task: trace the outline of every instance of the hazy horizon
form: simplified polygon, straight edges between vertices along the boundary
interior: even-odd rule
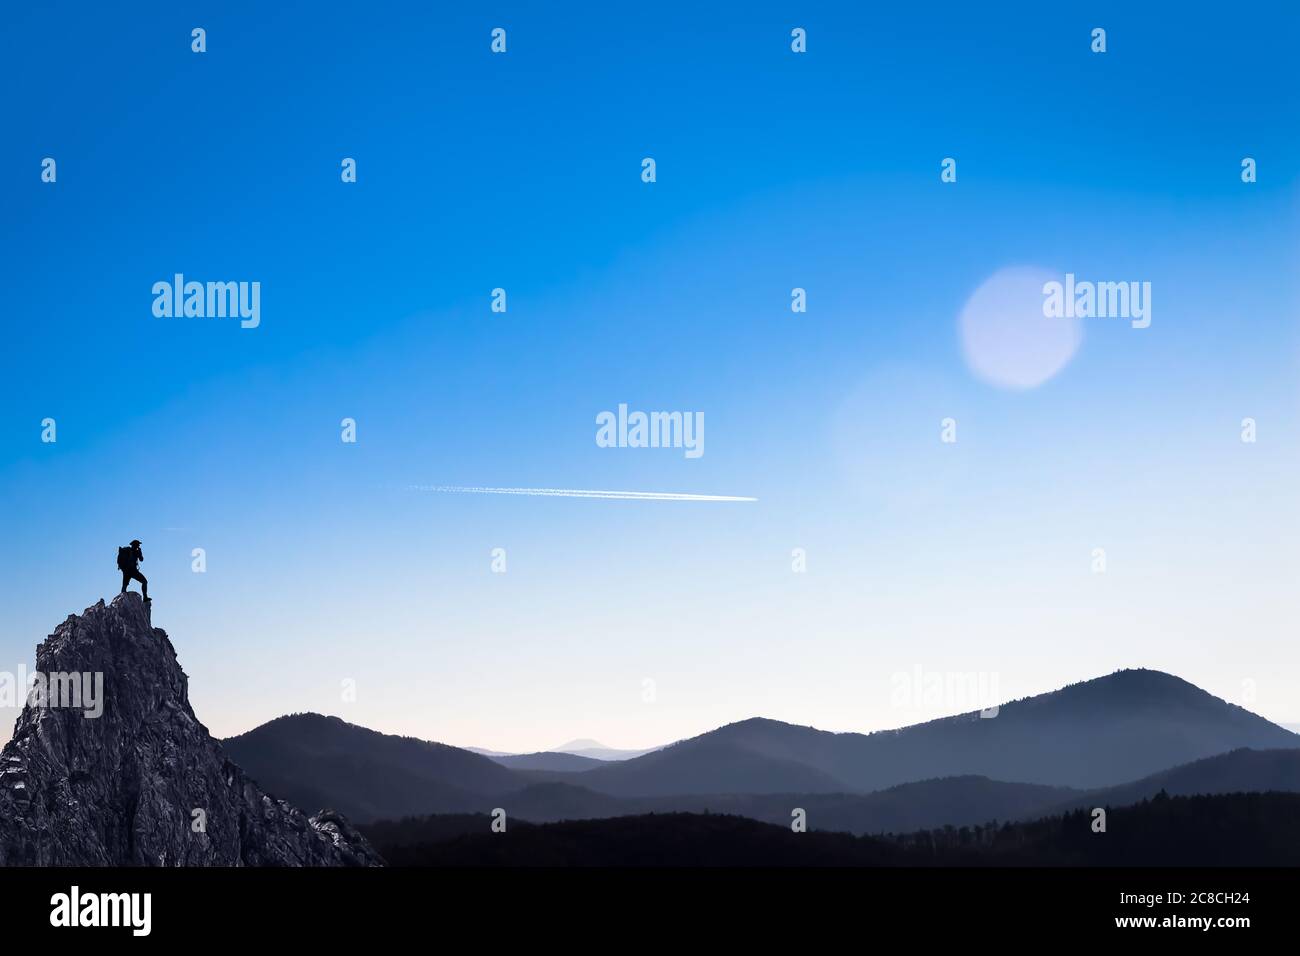
[[[563,752],[566,748],[579,749],[573,745],[582,744],[587,747],[594,745],[613,751],[655,750],[718,728],[704,727],[693,733],[654,744],[629,744],[615,743],[599,738],[569,738],[557,745],[538,747],[528,750],[505,750],[473,742],[454,741],[428,736],[420,738],[467,749],[490,751],[504,755],[522,754],[542,752]],[[933,715],[922,720],[895,725],[864,728],[844,727],[837,728],[816,726],[815,729],[835,733],[856,733],[867,734],[898,729],[935,719],[957,715],[968,711],[953,711]],[[1285,729],[1300,734],[1300,723],[1271,721]],[[751,719],[777,719],[764,714],[753,714],[727,723],[731,723]],[[1110,675],[1097,675],[1085,677],[1070,683],[1084,683]],[[1063,689],[1059,687],[1049,690],[1016,696],[1028,697]],[[815,726],[796,720],[786,720],[782,722],[803,726]],[[341,714],[325,714],[324,716],[338,717],[350,723],[354,723]],[[1012,702],[1013,697],[996,702],[1003,705]],[[255,728],[251,727],[226,736],[234,736]],[[384,731],[379,728],[369,727],[385,733],[399,733],[396,731]],[[1237,703],[1241,706],[1239,702],[1229,700],[1228,703]]]
[[[499,755],[504,756],[594,748],[618,752],[650,752],[700,735],[730,724],[752,719],[779,720],[766,714],[754,714],[725,721],[715,726],[702,727],[692,732],[656,743],[634,744],[611,743],[606,740],[589,737],[570,737],[556,745],[534,746],[529,749],[509,749],[502,747],[488,746],[472,741],[446,739],[435,734],[418,733],[401,729],[388,729],[359,724],[342,713],[288,710],[253,725],[227,733],[213,733],[219,739],[238,736],[279,718],[301,713],[317,713],[323,716],[339,718],[349,723],[386,734],[411,737],[483,753],[489,756]],[[795,719],[785,719],[780,722],[834,733],[850,733],[867,734],[897,730],[934,720],[972,712],[968,710],[958,709],[932,713],[924,718],[887,726],[865,727],[823,727]],[[989,703],[992,708],[1020,699],[1054,692],[1070,685],[1100,680],[1120,671],[1081,678],[1044,691],[990,699]],[[1300,723],[1272,721],[1278,726],[1300,735]],[[0,744],[7,742],[12,734],[12,726],[7,722],[1,730]],[[1242,705],[1238,701],[1226,700],[1226,703]],[[15,717],[19,708],[14,708]],[[1169,674],[1179,679],[1179,675]]]

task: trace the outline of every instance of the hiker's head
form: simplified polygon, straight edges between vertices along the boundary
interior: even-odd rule
[[[139,547],[142,543],[139,539],[135,539],[130,542],[131,547]]]

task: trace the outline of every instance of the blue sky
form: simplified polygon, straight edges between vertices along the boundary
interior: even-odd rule
[[[223,736],[289,711],[318,710],[386,731],[506,750],[540,749],[580,735],[627,747],[654,745],[756,714],[845,731],[895,726],[964,707],[900,708],[891,693],[895,673],[992,673],[1008,699],[1133,665],[1168,670],[1276,720],[1300,721],[1296,532],[1300,98],[1290,66],[1300,15],[1279,2],[1231,18],[1207,5],[1135,11],[1122,4],[941,5],[908,11],[841,4],[474,5],[140,4],[132,13],[59,3],[12,11],[0,43],[0,76],[11,95],[0,167],[7,310],[0,472],[11,563],[1,582],[0,668],[14,670],[60,619],[116,591],[115,547],[143,538],[156,621],[176,642],[200,718]],[[959,318],[977,289],[1007,269],[1153,284],[1152,326],[1085,318],[1077,352],[1037,388],[1008,390],[979,377],[964,355]],[[260,281],[262,325],[153,316],[151,286],[179,271],[191,279]],[[594,416],[617,406],[704,412],[707,451],[597,448]],[[752,504],[477,496],[411,491],[412,484],[618,489],[756,496]],[[790,52],[791,28],[808,30],[808,53]],[[789,311],[794,286],[808,289],[808,313]],[[508,53],[489,52],[492,28],[507,29]],[[358,182],[340,182],[341,158],[357,159]],[[942,158],[957,159],[958,182],[940,182]],[[507,289],[508,313],[489,311],[494,287]],[[957,420],[958,442],[938,441],[944,417]],[[208,52],[190,52],[194,26],[207,29]],[[1259,182],[1240,181],[1245,156],[1258,160]],[[342,418],[357,420],[358,442],[340,442]],[[40,442],[43,418],[57,419],[58,442]],[[45,156],[57,159],[57,183],[40,182]],[[1088,49],[1096,26],[1107,29],[1107,53]],[[194,547],[207,550],[207,573],[190,572]],[[1256,443],[1239,440],[1244,417],[1259,423]],[[806,550],[808,572],[791,573],[792,549]],[[495,547],[506,548],[508,572],[491,573]],[[640,181],[645,156],[657,160],[657,182]]]

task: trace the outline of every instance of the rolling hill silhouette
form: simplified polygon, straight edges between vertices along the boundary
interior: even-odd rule
[[[868,734],[835,733],[758,718],[735,723],[635,759],[590,770],[574,782],[610,795],[661,795],[718,792],[799,792],[873,791],[916,780],[973,774],[997,780],[1090,789],[1128,782],[1176,765],[1243,747],[1262,749],[1300,747],[1300,737],[1169,674],[1146,670],[1127,670],[1000,706],[997,716],[986,720],[974,712],[891,731]],[[794,764],[824,775],[820,784],[805,775],[798,784],[786,772]],[[730,778],[723,767],[746,766],[745,779]]]
[[[562,783],[538,784],[511,795],[510,805],[515,816],[537,822],[668,812],[725,813],[786,825],[793,807],[805,809],[809,828],[863,834],[920,830],[950,825],[963,826],[999,821],[1027,820],[1080,808],[1132,805],[1164,791],[1170,796],[1274,791],[1300,793],[1300,748],[1259,751],[1241,749],[1170,769],[1119,786],[1086,791],[1044,785],[1003,782],[980,776],[947,777],[905,784],[866,794],[723,794],[630,798],[609,796]]]
[[[223,747],[244,770],[278,796],[302,806],[334,806],[358,821],[428,812],[431,806],[447,812],[473,812],[485,810],[483,795],[515,790],[525,783],[514,772],[481,755],[442,744],[383,734],[345,722],[338,718],[311,714],[296,714],[275,719],[244,734],[223,740]]]
[[[1048,807],[1064,808],[1080,792],[1062,788],[994,781],[983,777],[968,776],[911,783],[869,794],[825,793],[779,794],[695,794],[643,797],[616,797],[562,783],[535,784],[501,800],[514,817],[538,823],[656,813],[718,813],[736,815],[764,822],[788,826],[794,807],[805,810],[809,828],[863,834],[906,831],[940,826],[983,823],[991,819],[1019,819],[1038,814]]]
[[[299,804],[335,807],[360,822],[434,813],[484,812],[501,804],[516,818],[543,821],[674,811],[730,812],[773,822],[787,822],[792,806],[808,809],[811,827],[865,833],[1018,818],[1087,803],[1132,802],[1164,789],[1174,793],[1261,789],[1270,780],[1287,790],[1300,737],[1169,675],[1151,671],[1125,671],[1003,706],[993,719],[970,714],[876,734],[836,734],[764,719],[746,720],[627,761],[590,764],[569,754],[523,755],[515,770],[480,754],[440,744],[383,734],[313,713],[283,717],[223,743],[228,752],[270,791]],[[1273,756],[1227,755],[1187,769],[1180,765],[1245,747],[1277,749]]]
[[[602,765],[603,761],[598,759],[564,752],[547,751],[530,754],[506,755],[488,755],[491,760],[505,767],[516,770],[553,771],[564,773],[575,773],[585,771]]]
[[[390,863],[400,866],[1169,866],[1300,866],[1300,793],[1236,793],[1175,798],[1159,792],[1154,798],[1111,810],[1106,833],[1093,832],[1090,812],[1082,809],[1029,821],[991,826],[949,827],[878,837],[829,832],[794,833],[790,828],[731,815],[672,813],[542,824],[510,823],[506,834],[491,834],[488,815],[434,816],[367,825],[361,828]]]
[[[1241,749],[1179,766],[1121,785],[1087,792],[1068,799],[1057,805],[1040,807],[1038,813],[1043,814],[1062,812],[1079,807],[1120,806],[1137,803],[1162,791],[1172,796],[1242,792],[1300,792],[1300,749],[1255,750]]]

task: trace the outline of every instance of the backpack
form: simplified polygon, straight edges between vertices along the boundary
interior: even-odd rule
[[[129,547],[118,547],[117,564],[118,569],[125,572],[131,570],[133,565],[133,550]]]

